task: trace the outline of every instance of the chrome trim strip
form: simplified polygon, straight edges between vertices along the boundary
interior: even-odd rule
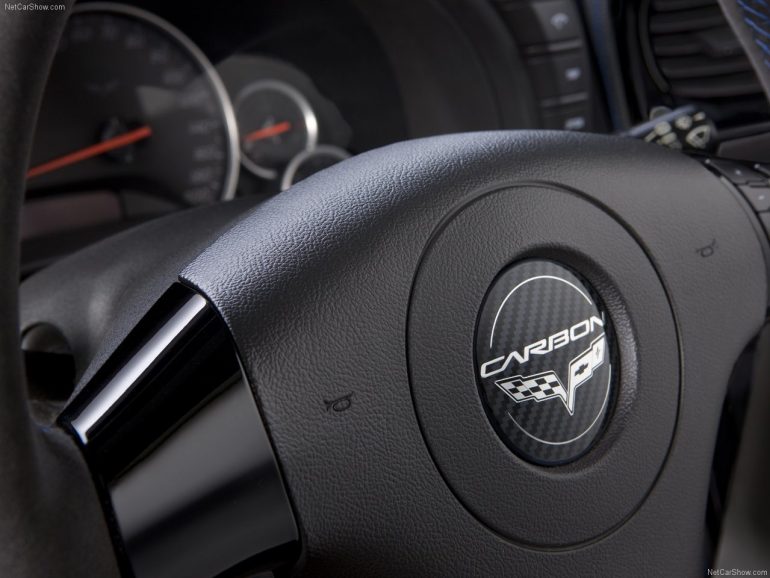
[[[139,379],[177,338],[206,308],[207,304],[204,298],[196,294],[191,297],[163,326],[157,333],[150,338],[104,387],[70,424],[84,444],[88,442],[91,431],[131,389]]]

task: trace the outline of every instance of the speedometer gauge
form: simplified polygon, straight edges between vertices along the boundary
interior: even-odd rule
[[[237,132],[232,106],[220,80],[209,61],[189,39],[167,22],[140,9],[112,3],[90,3],[76,8],[64,33],[49,79],[39,118],[27,182],[31,196],[68,191],[130,191],[159,196],[184,204],[205,204],[233,196],[239,160]]]

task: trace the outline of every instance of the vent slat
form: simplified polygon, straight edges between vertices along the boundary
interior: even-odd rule
[[[744,57],[744,53],[740,43],[729,27],[726,26],[688,34],[662,35],[652,37],[652,48],[656,56],[683,56],[701,54],[713,57],[736,56]]]
[[[724,26],[725,20],[720,8],[717,6],[712,6],[691,10],[684,10],[679,12],[661,13],[651,14],[649,26],[651,34],[655,35],[664,34],[672,34],[687,33],[699,30]]]
[[[691,35],[687,35],[683,37],[661,37],[653,39],[653,51],[656,56],[663,57],[669,57],[684,56],[698,54],[704,54],[703,45],[697,37]]]
[[[726,75],[752,72],[752,68],[747,59],[739,57],[712,59],[705,57],[686,57],[684,58],[659,58],[658,63],[663,74],[670,80],[718,77]]]
[[[744,73],[722,77],[717,77],[709,79],[685,80],[676,81],[671,83],[671,91],[678,96],[683,98],[704,99],[753,96],[760,92],[761,88],[754,74],[748,74]]]
[[[704,7],[713,6],[717,4],[716,0],[654,0],[652,3],[652,9],[656,12],[660,13],[665,12],[676,12],[700,8]]]

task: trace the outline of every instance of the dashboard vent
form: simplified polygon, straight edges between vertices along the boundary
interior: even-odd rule
[[[642,24],[647,26],[646,34],[648,43],[644,51],[650,75],[660,91],[668,94],[677,101],[722,101],[736,98],[740,101],[754,101],[762,96],[762,89],[738,40],[730,28],[716,0],[646,0],[647,18],[641,18]],[[642,43],[646,39],[643,32]]]

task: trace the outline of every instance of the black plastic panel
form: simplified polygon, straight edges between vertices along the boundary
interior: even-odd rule
[[[114,523],[116,544],[127,571],[138,577],[209,577],[233,570],[258,571],[294,561],[299,551],[298,531],[268,437],[223,322],[202,297],[178,285],[164,295],[66,411],[63,419],[82,445],[99,486],[104,490],[105,504]]]

